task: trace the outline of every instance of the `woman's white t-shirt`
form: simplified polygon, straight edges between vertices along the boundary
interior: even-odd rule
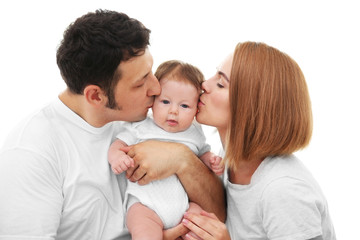
[[[226,224],[232,239],[260,239],[283,240],[287,239],[296,240],[310,239],[321,235],[324,240],[331,240],[336,239],[333,226],[330,217],[327,202],[319,186],[311,174],[301,162],[293,155],[288,156],[274,157],[267,157],[259,166],[253,175],[249,185],[244,185],[232,184],[228,179],[228,173],[224,174],[224,181],[227,193],[227,219]]]

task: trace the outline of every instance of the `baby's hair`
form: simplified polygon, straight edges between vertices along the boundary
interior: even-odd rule
[[[204,81],[204,76],[200,70],[196,67],[190,64],[177,60],[168,60],[170,61],[166,61],[159,65],[155,73],[155,75],[159,81],[164,78],[168,77],[175,80],[180,81],[188,82],[195,86],[198,91],[201,92],[202,87],[201,86]]]

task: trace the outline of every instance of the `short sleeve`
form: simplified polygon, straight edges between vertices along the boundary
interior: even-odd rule
[[[22,149],[12,149],[0,153],[0,190],[1,194],[0,203],[0,239],[4,236],[11,237],[16,237],[16,239],[54,239],[60,222],[63,199],[61,187],[61,175],[58,168],[55,163],[44,157],[30,151]]]
[[[306,182],[296,179],[288,177],[282,177],[271,182],[264,190],[260,204],[261,204],[259,213],[262,218],[264,229],[269,239],[274,240],[297,239],[310,239],[322,235],[321,214],[321,210],[322,208],[319,194],[308,184]]]

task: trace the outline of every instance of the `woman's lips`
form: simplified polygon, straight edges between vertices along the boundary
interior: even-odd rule
[[[198,106],[202,106],[205,105],[203,101],[202,102],[202,97],[203,97],[202,95],[199,99]]]

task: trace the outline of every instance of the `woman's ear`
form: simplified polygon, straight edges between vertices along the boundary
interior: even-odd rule
[[[83,93],[86,100],[90,105],[97,106],[101,106],[106,105],[107,101],[107,97],[104,93],[104,92],[99,86],[95,85],[90,85],[86,86]]]

